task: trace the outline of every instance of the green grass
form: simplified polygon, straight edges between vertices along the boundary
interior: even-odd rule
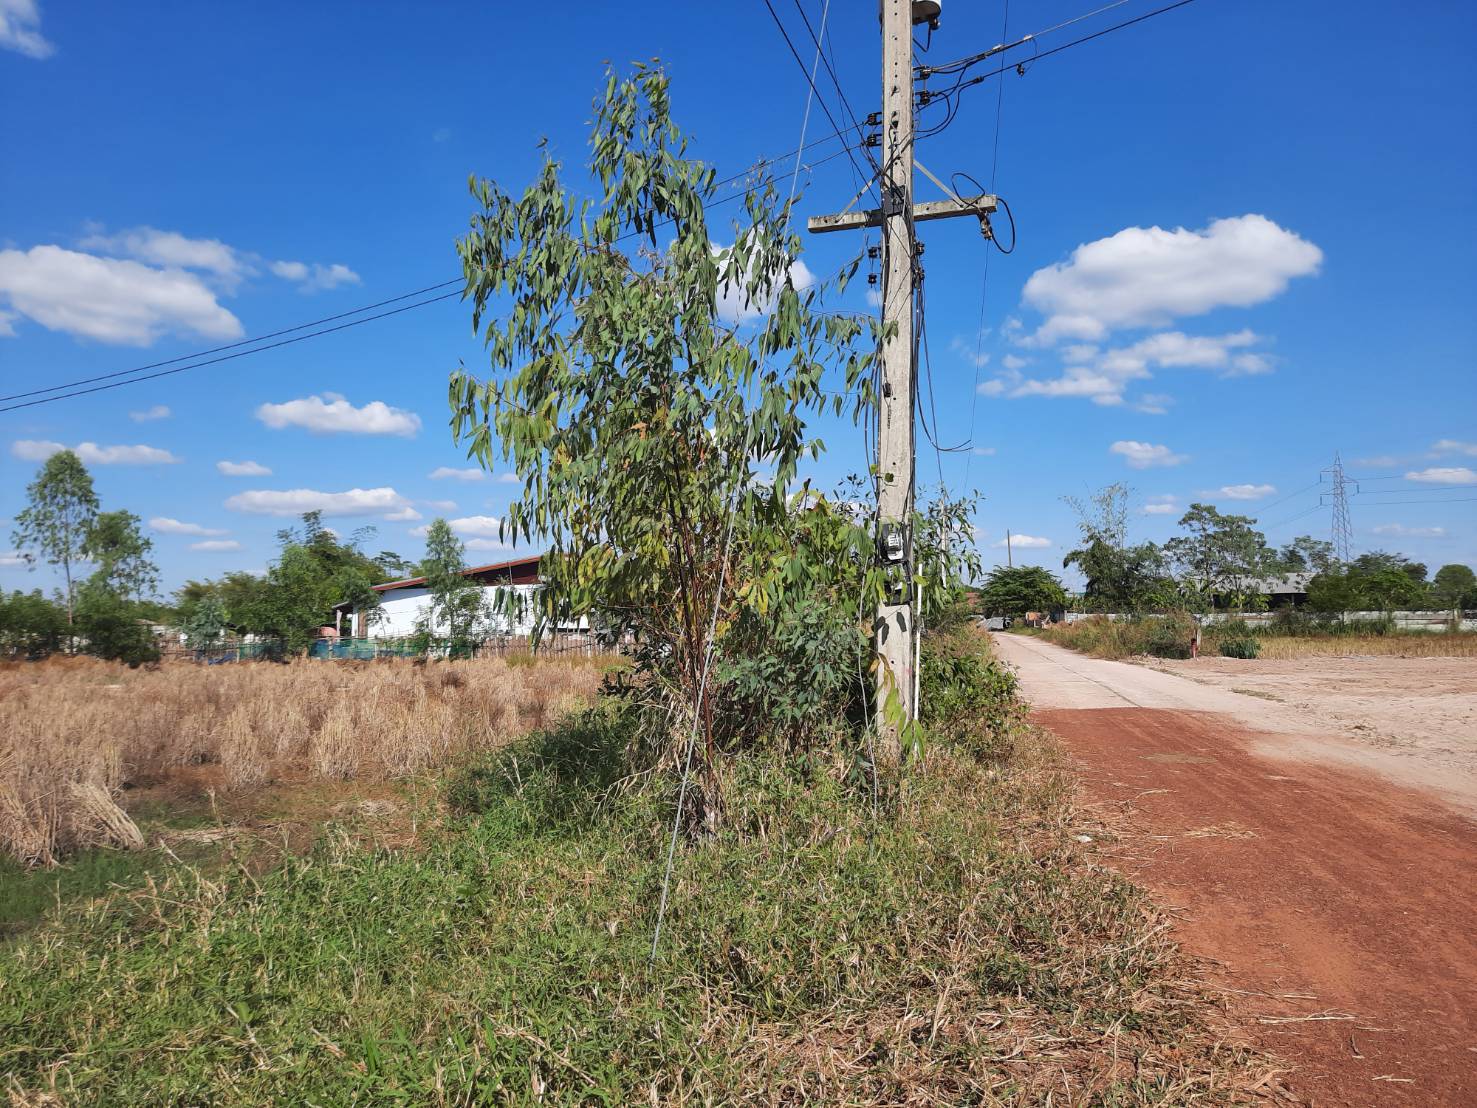
[[[665,776],[619,782],[628,735],[618,712],[590,712],[458,775],[447,786],[450,813],[405,850],[375,849],[331,829],[313,851],[261,876],[171,866],[134,889],[70,907],[0,950],[0,1073],[30,1094],[54,1090],[67,1104],[602,1104],[760,1101],[1029,1103],[1065,1086],[1084,1104],[1178,1104],[1222,1092],[1238,1056],[1212,1052],[1192,999],[1172,985],[1179,959],[1134,887],[1085,861],[1071,835],[1070,779],[1045,735],[1025,730],[997,757],[941,742],[911,777],[900,812],[879,817],[847,781],[841,754],[787,762],[761,754],[730,764],[726,831],[679,851],[661,946],[649,961],[673,795]]]
[[[158,867],[163,859],[153,851],[125,852],[109,849],[92,849],[78,853],[67,865],[50,868],[27,868],[7,857],[0,857],[0,937],[14,935],[36,924],[52,909],[103,895],[115,887],[133,887],[143,882],[151,867]]]

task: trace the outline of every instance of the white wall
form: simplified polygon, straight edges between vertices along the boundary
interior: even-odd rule
[[[430,606],[429,591],[423,587],[410,587],[391,590],[381,594],[379,617],[365,630],[368,637],[379,639],[401,638],[416,633],[420,621]],[[499,594],[510,589],[524,598],[526,615],[513,621],[499,612],[489,620],[486,628],[489,632],[519,635],[529,634],[533,627],[531,594],[539,587],[534,585],[498,586],[480,586],[485,601],[489,607],[497,602]],[[441,634],[446,629],[441,625],[432,630]]]

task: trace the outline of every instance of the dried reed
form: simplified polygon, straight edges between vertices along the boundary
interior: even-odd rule
[[[502,659],[420,664],[411,661],[254,663],[209,667],[179,663],[137,672],[89,658],[0,667],[0,850],[27,864],[49,864],[80,845],[137,845],[143,838],[118,803],[125,787],[159,783],[187,767],[212,766],[221,788],[253,789],[291,772],[336,779],[397,777],[422,772],[473,751],[491,749],[592,698],[605,666],[601,659],[559,658],[512,666]]]

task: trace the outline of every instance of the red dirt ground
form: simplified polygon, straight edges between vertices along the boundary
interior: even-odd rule
[[[1177,936],[1188,952],[1214,961],[1211,985],[1222,988],[1254,1041],[1294,1067],[1286,1083],[1314,1105],[1477,1105],[1477,826],[1425,795],[1360,772],[1309,761],[1272,760],[1250,753],[1255,739],[1222,715],[1147,708],[1102,708],[1040,711],[1033,718],[1063,738],[1081,764],[1084,795],[1114,832],[1102,846],[1105,857],[1178,911]]]

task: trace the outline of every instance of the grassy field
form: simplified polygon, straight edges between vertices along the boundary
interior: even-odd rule
[[[932,746],[897,813],[876,815],[842,752],[751,756],[730,764],[726,830],[678,852],[663,940],[650,956],[674,786],[665,776],[628,776],[629,717],[610,702],[554,720],[550,695],[543,729],[479,755],[471,738],[438,749],[456,765],[431,791],[405,798],[396,836],[366,835],[358,807],[321,829],[310,849],[283,852],[266,868],[241,859],[164,858],[103,897],[80,895],[0,948],[0,1073],[15,1104],[401,1104],[1006,1103],[1184,1104],[1235,1101],[1257,1076],[1257,1060],[1223,1044],[1154,905],[1085,855],[1070,773],[1054,740],[1006,715]],[[453,731],[470,733],[485,709],[474,694],[457,695]],[[366,753],[356,765],[390,773],[402,763]],[[328,667],[344,683],[371,678]]]
[[[80,848],[139,844],[137,828],[118,801],[182,777],[204,790],[228,793],[258,789],[283,777],[340,780],[405,778],[508,742],[590,701],[610,660],[577,657],[520,664],[519,659],[422,664],[412,662],[241,664],[204,667],[185,663],[136,670],[88,658],[58,659],[36,664],[12,663],[0,668],[0,852],[22,863],[49,863]]]
[[[1245,640],[1248,636],[1255,640],[1258,657],[1273,659],[1331,656],[1477,657],[1477,632],[1434,632],[1330,627],[1327,631],[1302,630],[1288,634],[1277,629],[1249,628],[1242,624],[1209,624],[1202,629],[1201,654],[1216,656],[1227,639]],[[1188,615],[1181,613],[1131,620],[1085,619],[1041,629],[1018,628],[1022,632],[1039,636],[1047,641],[1100,658],[1122,658],[1148,654],[1164,657],[1188,657],[1191,626]]]

